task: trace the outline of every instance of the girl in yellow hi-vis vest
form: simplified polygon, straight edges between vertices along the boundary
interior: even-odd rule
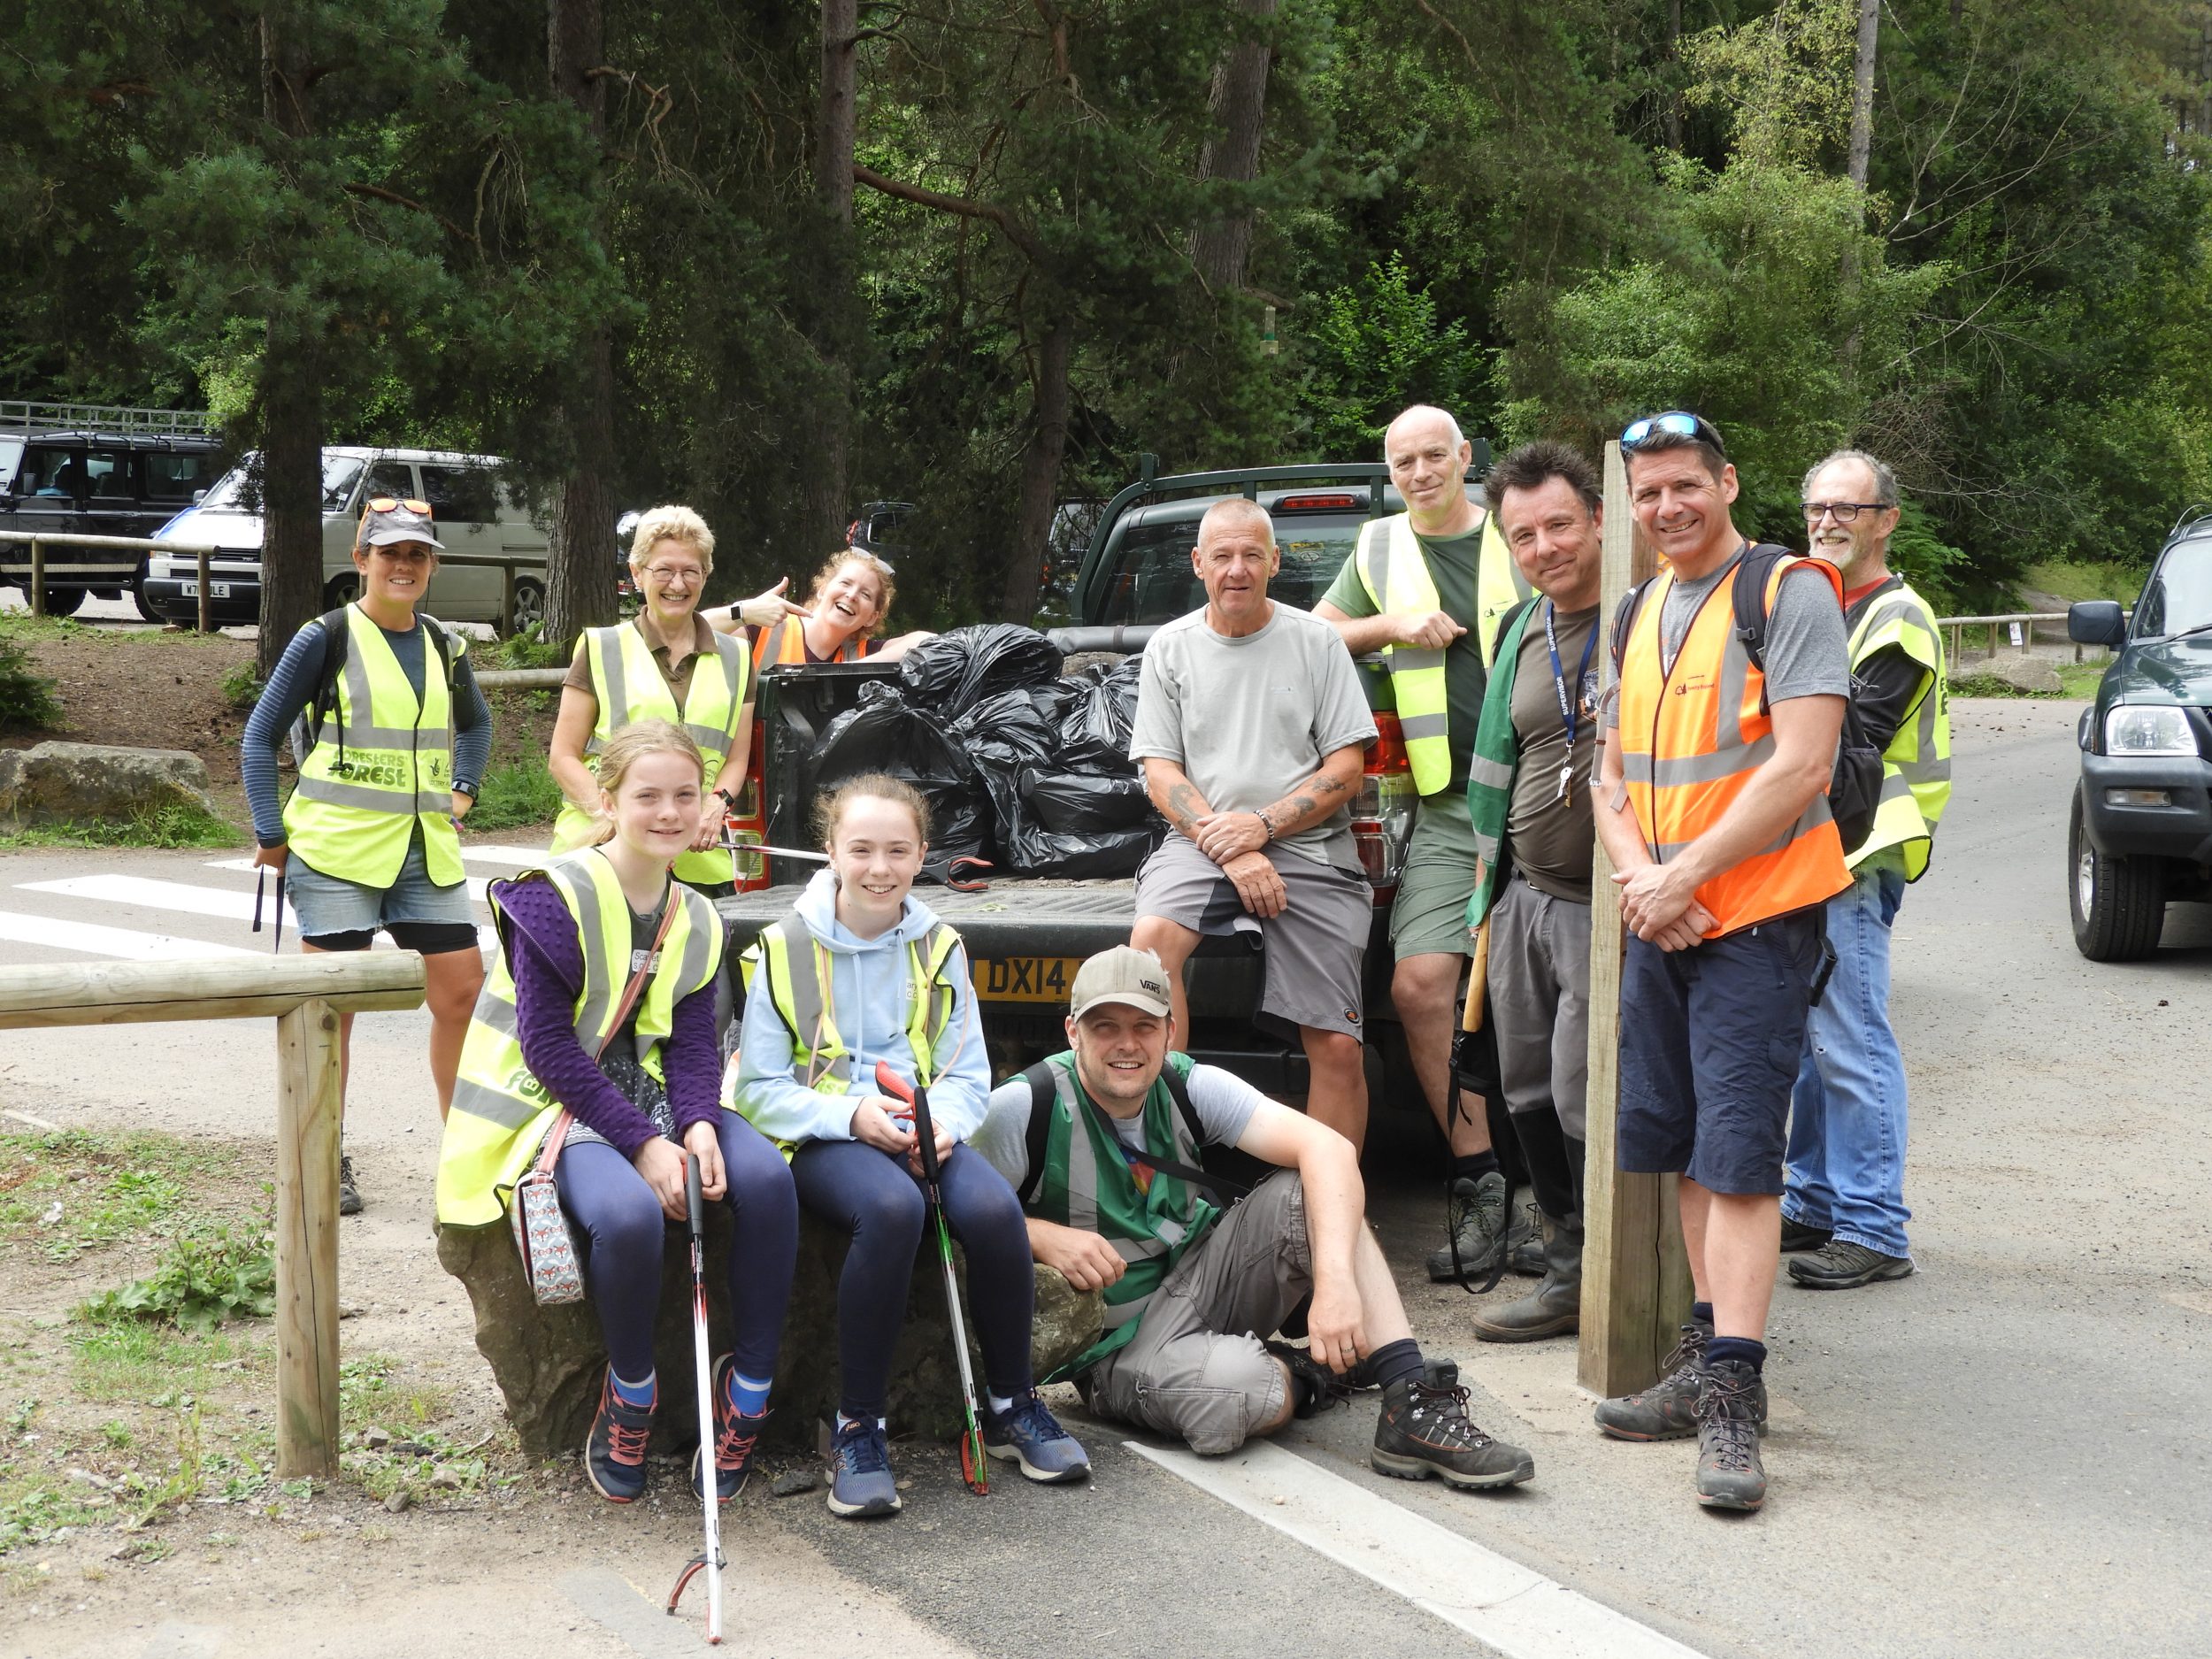
[[[815,877],[789,916],[766,927],[746,956],[747,1000],[733,1100],[757,1127],[789,1145],[800,1202],[852,1237],[838,1283],[841,1387],[829,1509],[843,1517],[889,1515],[902,1507],[888,1458],[884,1415],[891,1367],[926,1218],[913,1127],[874,1082],[878,1063],[930,1094],[945,1219],[965,1249],[970,1298],[989,1397],[984,1420],[986,1452],[1017,1463],[1030,1479],[1063,1483],[1088,1474],[1087,1457],[1037,1398],[1029,1363],[1034,1280],[1025,1220],[1006,1179],[964,1142],[985,1118],[991,1083],[966,959],[956,935],[910,892],[926,850],[927,808],[910,785],[870,775],[844,783],[824,801],[818,818],[831,867]]]
[[[713,1000],[723,958],[723,928],[709,900],[671,877],[698,823],[705,764],[690,736],[668,722],[648,719],[613,733],[598,757],[602,840],[491,890],[503,951],[471,1025],[441,1157],[437,1212],[442,1222],[478,1225],[499,1220],[505,1192],[537,1157],[563,1107],[572,1116],[553,1171],[562,1207],[588,1249],[588,1280],[611,1361],[585,1453],[588,1479],[610,1501],[629,1502],[644,1490],[644,1455],[657,1400],[653,1346],[667,1221],[686,1217],[686,1152],[699,1157],[703,1196],[729,1202],[736,1218],[729,1266],[734,1347],[712,1367],[716,1482],[725,1502],[741,1490],[765,1410],[796,1253],[797,1209],[790,1171],[774,1146],[720,1102]],[[692,1489],[703,1496],[703,1456],[694,1454]],[[625,991],[641,971],[643,986],[624,1018]]]

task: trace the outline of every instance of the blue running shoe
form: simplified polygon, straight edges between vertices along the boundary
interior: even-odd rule
[[[883,1429],[872,1420],[862,1419],[839,1427],[832,1443],[832,1482],[826,1502],[832,1513],[844,1518],[862,1518],[895,1514],[902,1507],[888,1458],[887,1437]]]
[[[593,1487],[611,1502],[632,1502],[642,1494],[646,1486],[646,1454],[657,1400],[657,1382],[653,1402],[642,1407],[632,1407],[615,1392],[611,1366],[607,1368],[602,1395],[588,1439],[585,1457],[586,1474]]]
[[[1043,1484],[1065,1484],[1087,1479],[1091,1468],[1085,1448],[1058,1424],[1033,1389],[1014,1398],[1004,1414],[986,1410],[983,1417],[985,1450],[990,1458],[1016,1462],[1025,1479]]]
[[[740,1495],[750,1471],[752,1455],[760,1432],[768,1421],[768,1412],[751,1417],[735,1410],[729,1402],[728,1374],[733,1368],[733,1356],[725,1355],[714,1363],[710,1386],[714,1430],[713,1452],[718,1502],[730,1503]],[[695,1448],[691,1466],[690,1480],[694,1497],[704,1498],[703,1463],[705,1448]]]

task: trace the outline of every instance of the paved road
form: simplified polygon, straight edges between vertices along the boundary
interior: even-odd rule
[[[961,1647],[1012,1657],[1084,1643],[1133,1653],[1218,1656],[1310,1646],[1373,1655],[1659,1652],[1667,1638],[1717,1659],[2201,1654],[2212,1650],[2212,1578],[2200,1543],[2212,1529],[2201,1399],[2212,1318],[2203,1102],[2212,1011],[2212,911],[2176,910],[2160,956],[2138,967],[2093,966],[2071,949],[2062,879],[2074,704],[1959,704],[1959,789],[1932,875],[1909,893],[1897,933],[1896,1012],[1914,1086],[1915,1279],[1851,1294],[1778,1293],[1773,1325],[1772,1502],[1760,1516],[1729,1520],[1696,1512],[1688,1496],[1691,1448],[1612,1445],[1594,1435],[1563,1343],[1497,1351],[1469,1341],[1462,1293],[1405,1281],[1417,1335],[1463,1363],[1480,1422],[1536,1451],[1539,1479],[1515,1495],[1477,1499],[1376,1478],[1363,1466],[1372,1403],[1317,1419],[1243,1466],[1173,1469],[1125,1447],[1121,1432],[1087,1425],[1099,1479],[1086,1490],[1008,1487],[972,1500],[941,1452],[906,1449],[910,1513],[868,1529],[833,1523],[811,1499],[773,1505],[764,1519],[851,1584]],[[218,1077],[205,1029],[152,1027],[11,1035],[0,1056],[0,1104],[54,1110],[43,1078],[66,1077],[69,1121],[265,1133],[274,1081],[265,1044],[225,1044]],[[82,925],[247,947],[242,920],[176,910],[171,891],[42,885],[119,874],[237,896],[252,879],[190,854],[34,855],[0,864],[0,962],[73,960],[130,944]],[[350,1133],[373,1206],[345,1235],[348,1250],[428,1264],[420,1233],[434,1150],[414,1015],[362,1018]],[[1402,1120],[1370,1158],[1374,1213],[1394,1261],[1414,1262],[1436,1232],[1439,1199]],[[466,1330],[460,1309],[430,1268],[413,1315]]]

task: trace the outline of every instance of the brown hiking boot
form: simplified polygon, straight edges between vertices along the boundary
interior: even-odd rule
[[[1380,1473],[1418,1480],[1433,1475],[1463,1489],[1502,1488],[1519,1484],[1533,1477],[1533,1461],[1527,1451],[1494,1440],[1473,1424],[1466,1413],[1468,1392],[1463,1387],[1439,1388],[1410,1378],[1386,1388],[1371,1451],[1371,1465]]]

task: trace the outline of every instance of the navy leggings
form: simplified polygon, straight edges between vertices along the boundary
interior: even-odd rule
[[[588,1282],[616,1376],[637,1382],[651,1374],[664,1255],[671,1225],[651,1189],[626,1156],[603,1141],[565,1147],[556,1165],[556,1181],[564,1209],[582,1234]],[[718,1139],[736,1226],[728,1264],[736,1370],[757,1380],[772,1378],[796,1257],[797,1205],[790,1171],[774,1145],[740,1116],[725,1110],[717,1113]]]
[[[808,1209],[852,1234],[838,1285],[841,1412],[854,1419],[883,1417],[894,1351],[903,1321],[917,1251],[923,1242],[926,1206],[920,1183],[895,1156],[863,1142],[813,1141],[800,1147],[791,1166],[801,1200]],[[970,1148],[958,1146],[941,1166],[941,1188],[950,1230],[964,1248],[971,1312],[990,1392],[1007,1398],[1031,1388],[1030,1343],[1034,1285],[1026,1225],[1012,1189],[995,1168]]]

